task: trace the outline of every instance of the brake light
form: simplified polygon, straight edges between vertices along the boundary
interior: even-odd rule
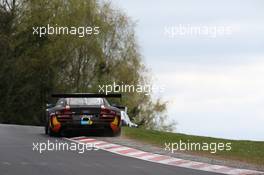
[[[106,118],[114,118],[116,116],[116,112],[110,109],[105,107],[105,106],[102,105],[101,108],[100,116]]]
[[[66,106],[65,107],[63,111],[63,114],[69,115],[73,114],[72,113],[70,109],[70,106],[68,105]]]
[[[65,106],[65,108],[59,111],[56,111],[56,115],[59,117],[70,117],[71,114],[72,116],[72,113],[70,109],[70,106]]]

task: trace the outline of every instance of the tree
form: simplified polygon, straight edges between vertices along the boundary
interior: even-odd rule
[[[134,28],[135,23],[120,10],[112,7],[110,3],[97,0],[84,1],[82,0],[62,0],[54,1],[44,0],[40,1],[36,0],[14,0],[10,1],[2,0],[0,3],[0,47],[1,51],[0,55],[1,71],[0,79],[1,95],[0,105],[4,107],[0,109],[0,121],[6,123],[35,124],[41,124],[41,120],[46,102],[51,100],[50,95],[54,92],[98,92],[98,86],[104,84],[112,84],[113,82],[127,84],[143,84],[148,82],[149,76],[147,71],[143,64],[138,45],[136,40]],[[154,129],[172,130],[173,125],[166,125],[165,118],[166,104],[137,92],[128,93],[124,93],[122,103],[128,107],[131,119],[141,124],[142,127]],[[71,27],[86,26],[99,27],[101,32],[97,35],[91,35],[83,37],[77,35],[50,35],[46,34],[41,37],[33,34],[33,28],[48,25],[55,27],[58,26]]]

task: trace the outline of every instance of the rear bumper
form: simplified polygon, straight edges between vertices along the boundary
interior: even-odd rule
[[[90,125],[82,125],[79,123],[61,123],[61,130],[66,131],[71,131],[76,130],[77,132],[77,130],[81,131],[94,130],[103,130],[110,129],[111,127],[111,122],[98,122],[94,123]]]

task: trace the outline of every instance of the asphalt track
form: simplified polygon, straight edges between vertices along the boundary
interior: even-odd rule
[[[42,127],[29,126],[9,125],[0,124],[0,175],[46,175],[80,175],[84,174],[101,175],[138,175],[136,174],[143,175],[216,175],[219,173],[214,173],[178,167],[166,165],[164,165],[115,154],[101,150],[86,151],[82,154],[75,151],[55,151],[49,152],[47,151],[40,154],[39,151],[33,151],[33,143],[40,142],[46,143],[48,139],[52,142],[69,142],[62,138],[51,138],[45,135]]]

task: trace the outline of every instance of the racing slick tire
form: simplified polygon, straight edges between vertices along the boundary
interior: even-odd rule
[[[45,126],[45,134],[51,136],[52,137],[56,136],[60,136],[60,133],[57,133],[53,132],[51,128],[50,129],[49,121],[48,121]]]
[[[117,137],[121,135],[121,127],[119,130],[115,132],[112,130],[111,129],[110,136],[113,137]]]

